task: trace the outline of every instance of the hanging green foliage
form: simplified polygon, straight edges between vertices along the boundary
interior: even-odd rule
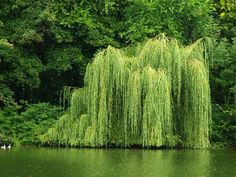
[[[170,90],[170,84],[164,71],[160,69],[156,70],[149,67],[144,69],[143,78],[143,92],[145,99],[144,98],[143,115],[143,121],[142,126],[143,138],[142,136],[143,141],[142,146],[152,146],[156,147],[168,145],[168,141],[167,137],[173,136],[173,129],[172,125],[173,121],[172,118],[172,114]]]
[[[183,97],[183,119],[184,117],[183,124],[183,135],[184,141],[183,145],[187,147],[194,148],[207,148],[209,145],[209,126],[211,121],[210,116],[211,118],[211,108],[209,103],[210,97],[210,92],[207,73],[203,63],[196,59],[192,59],[187,61],[184,82],[185,80],[184,87],[185,87]]]
[[[153,147],[167,147],[180,146],[188,148],[205,148],[209,147],[209,134],[211,119],[211,105],[208,70],[211,53],[211,42],[206,37],[189,46],[185,47],[179,45],[178,41],[172,38],[168,38],[163,35],[159,36],[146,42],[145,44],[132,49],[130,48],[122,50],[116,49],[110,46],[96,55],[93,62],[87,66],[85,78],[85,87],[70,91],[70,109],[42,139],[43,142],[50,144],[90,147],[105,147],[109,146],[128,147],[132,146]]]

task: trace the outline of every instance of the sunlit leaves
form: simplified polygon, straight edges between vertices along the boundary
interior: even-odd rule
[[[85,77],[85,87],[72,92],[70,112],[66,113],[62,117],[48,133],[44,135],[43,143],[62,145],[102,147],[105,146],[123,146],[128,147],[132,146],[155,147],[170,147],[179,145],[183,147],[192,148],[205,148],[209,147],[209,134],[211,119],[211,103],[208,71],[210,51],[211,47],[208,39],[201,39],[189,46],[183,48],[174,38],[167,38],[162,34],[156,38],[150,40],[141,48],[135,48],[141,50],[139,55],[135,57],[125,55],[126,51],[116,49],[110,46],[96,55],[92,63],[88,65]]]

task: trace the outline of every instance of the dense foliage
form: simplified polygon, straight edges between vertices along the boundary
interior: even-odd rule
[[[211,56],[211,41],[206,38],[202,38],[192,45],[185,47],[180,46],[177,40],[160,35],[156,38],[148,40],[141,48],[136,49],[132,49],[136,55],[132,56],[128,50],[122,51],[109,46],[106,50],[99,52],[92,63],[88,65],[85,77],[85,87],[71,91],[72,96],[68,95],[65,97],[71,101],[70,112],[64,114],[60,120],[41,139],[47,144],[96,147],[112,146],[127,147],[133,146],[152,147],[172,147],[178,145],[182,147],[193,148],[209,148],[209,132],[211,121],[211,105],[208,69]],[[131,56],[127,56],[126,51]]]
[[[23,98],[31,102],[46,101],[57,103],[60,91],[63,86],[83,86],[83,77],[87,63],[97,49],[111,45],[117,47],[122,47],[157,35],[163,32],[184,42],[194,41],[199,38],[205,36],[213,36],[214,32],[214,21],[211,17],[212,6],[210,2],[204,0],[200,1],[188,1],[182,0],[178,2],[174,0],[165,1],[161,0],[155,1],[133,0],[126,0],[122,1],[114,0],[101,0],[92,2],[88,1],[73,1],[53,2],[49,0],[38,0],[34,1],[28,0],[2,0],[0,6],[1,10],[0,15],[1,27],[0,25],[1,53],[1,73],[0,77],[1,81],[0,89],[3,95],[0,101],[3,103],[13,97],[16,102]]]
[[[0,111],[0,128],[1,132],[0,137],[2,142],[13,144],[16,146],[21,145],[35,145],[40,143],[40,136],[47,132],[48,128],[54,124],[60,115],[60,111],[59,107],[49,105],[48,103],[41,103],[28,105],[26,102],[22,102],[21,104],[13,107],[8,107]]]
[[[210,81],[212,89],[212,98],[215,109],[213,117],[213,130],[212,140],[220,142],[228,142],[235,145],[235,137],[226,135],[225,129],[235,132],[235,126],[236,82],[235,45],[236,29],[236,1],[224,0],[192,0],[188,1],[182,0],[101,0],[95,1],[73,0],[62,1],[40,0],[1,0],[0,7],[0,97],[1,116],[3,110],[11,110],[13,115],[21,99],[30,103],[47,102],[59,105],[60,90],[65,86],[73,86],[80,87],[84,84],[83,80],[87,64],[92,58],[96,51],[109,45],[120,48],[140,42],[164,32],[169,36],[174,37],[185,44],[191,43],[204,36],[210,37],[215,41],[214,64],[210,72]],[[5,128],[0,128],[1,135],[5,132]]]

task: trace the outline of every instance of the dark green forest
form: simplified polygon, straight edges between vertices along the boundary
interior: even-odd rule
[[[169,37],[174,37],[184,45],[188,45],[203,37],[210,37],[213,43],[213,63],[209,71],[212,103],[212,122],[210,136],[212,147],[236,146],[236,2],[231,0],[110,0],[96,0],[92,1],[74,0],[57,1],[53,0],[0,0],[0,141],[17,145],[41,145],[40,136],[55,124],[66,108],[65,102],[62,97],[62,90],[67,87],[83,87],[87,64],[92,62],[94,56],[100,51],[110,45],[117,48],[123,48],[141,43],[162,33]]]

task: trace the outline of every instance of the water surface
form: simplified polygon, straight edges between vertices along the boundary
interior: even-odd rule
[[[236,151],[227,149],[228,150],[155,150],[123,149],[67,149],[33,148],[14,148],[10,150],[0,150],[0,177],[236,177]]]

